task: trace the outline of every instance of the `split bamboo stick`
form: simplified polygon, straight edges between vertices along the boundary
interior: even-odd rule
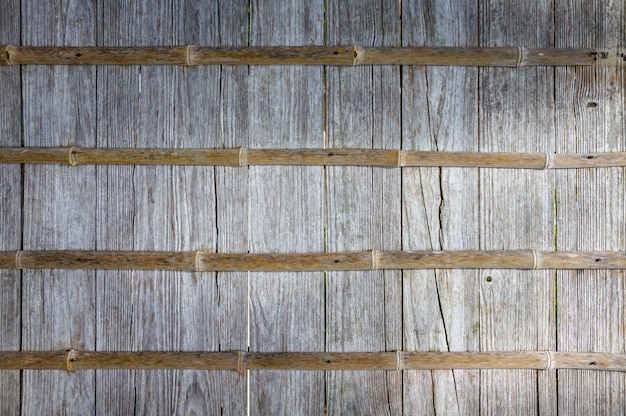
[[[521,67],[526,66],[586,66],[604,63],[601,61],[620,62],[624,59],[618,52],[608,52],[585,48],[557,49],[550,48],[546,49],[515,47],[414,47],[396,48],[349,46],[285,46],[251,47],[167,46],[149,47],[27,46],[0,45],[0,64],[5,65],[186,65],[357,65],[436,65]]]
[[[42,147],[10,147],[0,149],[0,163],[22,163],[26,164],[49,163],[76,165],[120,165],[125,164],[148,165],[194,165],[217,166],[284,165],[298,165],[321,166],[325,165],[401,167],[434,166],[533,169],[555,169],[617,167],[626,166],[626,152],[568,154],[461,152],[413,151],[390,149],[366,149],[344,148],[310,149],[250,149],[246,148],[224,149],[212,149],[120,148]]]
[[[0,370],[65,370],[124,369],[161,369],[228,370],[242,372],[249,370],[319,370],[377,371],[472,369],[532,369],[539,370],[566,369],[626,371],[626,354],[541,351],[496,352],[409,352],[405,351],[381,352],[272,352],[265,353],[236,351],[222,352],[104,352],[67,350],[63,351],[0,351]]]
[[[219,271],[262,271],[273,272],[298,271],[361,270],[458,268],[523,269],[626,269],[626,252],[585,252],[563,251],[552,252],[531,250],[485,251],[377,251],[322,253],[291,253],[235,254],[213,253],[202,250],[177,252],[130,251],[66,251],[44,250],[40,251],[0,251],[0,269],[121,269],[144,270]]]

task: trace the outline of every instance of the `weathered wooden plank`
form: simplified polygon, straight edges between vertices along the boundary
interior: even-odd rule
[[[0,166],[0,228],[0,249],[5,250],[11,247],[19,250],[22,246],[22,202],[23,194],[21,165]],[[0,83],[3,87],[3,93],[0,102],[0,146],[20,146],[22,139],[22,100],[20,71],[18,67],[1,67],[0,72]],[[8,350],[20,350],[21,312],[21,272],[5,270],[0,273],[0,348]],[[19,371],[0,372],[0,414],[19,414],[21,388]],[[0,3],[0,40],[19,43],[20,36],[19,1],[9,1]]]
[[[95,249],[95,168],[82,169],[53,166],[24,166],[24,227],[23,248],[28,249],[74,248]],[[22,69],[24,140],[26,146],[75,145],[95,146],[96,110],[95,68],[32,67]],[[94,320],[95,292],[94,271],[23,271],[22,348],[28,350],[39,350],[95,347]],[[21,3],[21,20],[29,22],[22,29],[22,42],[35,45],[95,44],[96,25],[95,4],[89,2],[71,1],[56,6],[47,2],[34,1]],[[22,382],[23,387],[21,409],[24,414],[45,414],[66,412],[81,414],[94,413],[95,373],[74,374],[25,371]]]
[[[403,115],[402,120],[402,145],[404,149],[455,151],[478,151],[478,70],[474,68],[442,68],[404,67],[402,82]],[[425,249],[479,249],[478,169],[414,168],[402,171],[403,213],[403,245],[404,250]],[[408,350],[479,351],[479,273],[475,271],[449,270],[404,271],[404,348]],[[404,413],[409,414],[479,414],[479,371],[407,371],[404,378]],[[440,46],[477,46],[477,4],[465,3],[454,5],[433,1],[403,2],[403,46],[435,45]]]
[[[158,147],[164,129],[170,130],[172,109],[171,86],[165,87],[166,79],[158,77],[164,72],[171,73],[168,69],[118,68],[98,67],[98,146],[136,145],[138,141]],[[167,277],[160,275],[157,280],[153,274],[118,271],[98,271],[97,289],[98,299],[96,326],[98,350],[127,350],[156,349],[163,338],[170,339],[171,335],[161,327],[171,316],[160,309],[153,299],[163,300]],[[143,233],[137,231],[154,225],[141,220],[140,213],[152,209],[155,216],[161,206],[154,207],[154,197],[150,198],[151,207],[141,207],[141,195],[150,192],[151,196],[155,193],[161,202],[171,190],[166,184],[154,183],[155,170],[165,176],[168,168],[150,169],[152,184],[147,182],[146,168],[137,172],[134,166],[121,167],[101,167],[98,171],[98,240],[99,248],[135,249],[149,244],[140,239]],[[133,413],[138,410],[167,413],[173,409],[170,372],[160,371],[154,374],[151,384],[146,383],[147,374],[136,371],[97,371],[97,394],[98,413]],[[104,45],[148,44],[172,38],[171,17],[162,5],[155,5],[148,14],[145,3],[137,2],[125,9],[118,4],[102,2],[99,6],[99,41]],[[151,100],[164,87],[170,100],[151,105]],[[168,222],[167,213],[161,213],[158,230],[153,235],[158,238],[167,232],[161,229]],[[169,123],[162,120],[161,111],[169,116]],[[154,312],[152,323],[143,317]],[[144,344],[142,337],[144,329],[148,333]],[[167,242],[163,241],[156,246],[167,247]],[[145,401],[151,402],[153,407],[145,407]],[[157,335],[148,332],[154,328]],[[171,140],[171,131],[166,136]]]
[[[303,252],[308,250],[323,251],[323,167],[249,167],[249,247],[250,252],[273,251]],[[323,145],[323,89],[322,68],[288,67],[250,67],[248,83],[248,138],[250,147],[311,147]],[[250,273],[250,349],[254,351],[323,351],[324,327],[323,311],[324,299],[324,273],[293,273],[277,275]],[[286,44],[300,45],[321,44],[323,40],[323,1],[293,1],[275,7],[252,0],[250,7],[250,40],[252,46]],[[274,414],[286,412],[297,414],[318,414],[324,411],[324,388],[322,372],[301,372],[290,374],[261,371],[250,374],[250,399],[249,408],[251,414]]]
[[[247,169],[239,169],[216,167],[215,172],[216,202],[217,248],[218,252],[248,252],[249,231],[249,173]],[[248,322],[249,291],[248,280],[248,273],[236,273],[218,273],[216,279],[218,302],[218,310],[219,346],[220,350],[247,350],[249,337]],[[248,145],[246,116],[248,103],[247,85],[248,67],[220,67],[218,76],[220,105],[223,112],[214,120],[219,129],[215,139],[217,146],[227,148]],[[216,44],[239,46],[248,45],[248,0],[217,2],[220,28]],[[248,374],[227,373],[223,377],[224,390],[221,402],[224,414],[244,414],[248,407],[247,389],[249,384]]]
[[[198,285],[204,292],[211,291],[212,301],[208,296],[198,297],[192,293],[198,289],[193,286],[186,288],[188,298],[196,297],[195,310],[205,310],[201,320],[200,314],[188,313],[183,316],[188,334],[182,348],[209,351],[243,349],[247,347],[247,287],[245,274],[234,276],[226,274],[213,275],[206,273]],[[224,94],[223,67],[193,68],[175,73],[180,76],[179,101],[175,103],[177,123],[177,147],[199,146],[204,147],[223,146],[226,132],[224,119],[226,110]],[[232,44],[235,39],[241,43],[247,39],[240,34],[240,27],[247,27],[247,3],[239,2],[208,4],[202,1],[195,0],[182,2],[176,7],[181,15],[174,21],[175,44],[197,44],[218,45],[223,43]],[[212,223],[214,229],[205,229],[206,236],[197,235],[194,245],[214,240],[215,248],[228,251],[243,248],[239,242],[246,228],[229,230],[229,226],[248,225],[239,221],[220,223],[219,204],[223,199],[218,196],[217,168],[190,171],[203,175],[190,183],[186,193],[193,195],[193,201],[187,209],[194,218],[205,211],[212,219],[198,217],[185,232],[192,235]],[[182,373],[182,392],[187,391],[188,400],[191,392],[195,393],[193,399],[195,406],[178,407],[181,413],[190,413],[194,408],[200,413],[211,413],[244,414],[246,407],[246,377],[233,372],[225,371],[207,376],[206,372]],[[234,205],[221,207],[234,217],[242,219],[247,217],[247,209],[236,209]],[[232,183],[222,183],[222,191],[231,194]],[[206,201],[198,196],[203,193],[214,200]],[[204,184],[205,192],[197,192],[198,184]],[[242,109],[235,107],[233,111],[238,114]],[[213,212],[208,209],[213,204]],[[195,386],[203,386],[202,391]],[[236,132],[228,131],[231,136]]]
[[[99,349],[161,350],[165,349],[218,351],[221,347],[223,326],[229,323],[220,310],[219,283],[213,273],[202,274],[145,272],[128,274],[121,272],[110,278],[101,279],[103,299]],[[117,71],[102,67],[104,96],[115,96],[119,102],[102,101],[101,131],[112,130],[101,138],[109,145],[172,147],[213,147],[220,136],[220,68],[130,68]],[[102,215],[111,224],[103,232],[106,246],[132,245],[132,249],[216,249],[216,200],[214,167],[172,167],[164,166],[156,169],[140,167],[104,172],[102,179],[108,196],[117,194],[118,202],[111,205],[111,198],[102,198]],[[101,411],[130,409],[142,413],[189,413],[216,414],[227,408],[228,413],[241,413],[245,405],[244,389],[239,375],[223,372],[208,374],[198,371],[160,371],[156,372],[120,372],[114,375],[99,371],[100,379],[113,387],[99,389]],[[147,45],[160,42],[218,44],[218,14],[214,6],[191,1],[178,3],[173,9],[170,4],[134,3],[132,8],[103,5],[103,21],[137,22],[131,26],[116,28],[102,25],[105,44],[132,44]],[[238,348],[246,336],[245,331],[230,339]],[[118,237],[130,231],[134,234],[132,239]],[[238,320],[246,314],[242,308]]]
[[[480,151],[527,151],[554,152],[554,124],[553,69],[547,68],[510,70],[481,69],[479,79]],[[480,345],[482,350],[552,349],[555,345],[554,276],[550,271],[523,272],[519,271],[501,272],[486,270],[480,275]],[[553,173],[541,171],[527,172],[484,170],[480,174],[480,249],[537,247],[541,249],[554,248],[554,184]],[[513,44],[552,47],[553,14],[552,3],[517,2],[500,0],[491,0],[479,3],[479,25],[482,29],[479,38],[480,46],[494,46]],[[556,414],[556,387],[555,372],[513,371],[481,371],[481,411],[490,414]]]
[[[556,96],[557,150],[615,150],[624,149],[625,120],[624,116],[626,83],[624,69],[606,67],[586,70],[573,68],[556,70]],[[597,170],[582,170],[578,172],[560,172],[556,174],[557,194],[556,243],[559,250],[600,248],[626,250],[625,173],[623,167]],[[626,280],[623,272],[590,271],[580,272],[559,271],[557,275],[558,311],[558,351],[589,351],[624,352],[626,348],[624,341]],[[555,4],[556,16],[556,46],[589,45],[600,48],[624,47],[624,3],[596,1],[567,3],[558,0]],[[622,373],[605,373],[593,375],[588,372],[558,371],[558,410],[560,414],[622,414],[626,412],[626,404],[622,393],[626,387],[626,376]]]
[[[401,184],[399,171],[364,167],[327,167],[326,172],[327,225],[326,250],[399,249],[401,245],[400,232],[400,216]],[[371,272],[330,272],[327,276],[326,319],[327,330],[326,347],[328,351],[382,351],[402,348],[402,271]],[[327,145],[331,147],[362,147],[391,148],[400,146],[400,71],[398,66],[385,67],[339,68],[330,66],[326,70],[327,113]],[[400,25],[398,3],[378,1],[361,2],[330,2],[327,6],[328,45],[357,43],[366,46],[396,46],[399,42]],[[330,372],[326,379],[328,414],[350,413],[355,414],[398,414],[402,408],[402,376],[399,371],[382,374],[347,372]]]

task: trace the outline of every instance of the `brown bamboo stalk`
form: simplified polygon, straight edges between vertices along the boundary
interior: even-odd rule
[[[274,272],[297,271],[359,270],[459,268],[528,269],[626,269],[626,252],[577,252],[571,251],[551,252],[531,250],[477,251],[375,251],[326,253],[287,253],[237,254],[211,253],[203,250],[179,252],[132,251],[71,251],[42,250],[38,251],[0,251],[0,269],[114,269],[204,271],[263,271]]]
[[[557,49],[546,49],[515,47],[441,47],[381,48],[352,46],[285,46],[251,47],[168,46],[148,47],[26,46],[0,45],[0,61],[2,65],[204,65],[387,65],[391,64],[408,65],[437,65],[518,67],[523,66],[560,66],[569,65],[586,66],[593,65],[599,57],[607,59],[614,54],[585,48]]]
[[[10,147],[0,149],[0,163],[22,163],[26,164],[49,163],[76,165],[118,165],[125,164],[148,165],[194,165],[217,166],[284,165],[300,165],[321,166],[326,165],[400,167],[434,166],[532,169],[551,169],[617,167],[626,166],[626,152],[567,154],[463,152],[413,151],[391,149],[366,149],[344,148],[312,149],[249,149],[245,148],[227,149],[98,148],[64,147]]]
[[[64,351],[0,351],[0,370],[62,370],[131,369],[228,370],[242,372],[249,370],[335,370],[364,371],[478,369],[533,369],[537,370],[572,369],[626,371],[626,354],[540,351],[492,352],[409,352],[405,351],[381,352],[272,352],[267,353],[238,351],[220,352],[104,352],[68,350]]]

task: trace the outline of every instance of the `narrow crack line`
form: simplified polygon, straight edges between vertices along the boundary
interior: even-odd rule
[[[19,270],[19,287],[18,291],[19,297],[19,322],[18,347],[19,351],[23,351],[24,311],[24,280],[25,282],[24,270]],[[24,75],[23,67],[21,64],[18,69],[19,73],[20,105],[20,136],[21,146],[25,146],[25,129],[24,116],[25,112],[24,105]],[[24,250],[24,228],[25,206],[25,166],[23,163],[20,167],[21,194],[20,229],[20,243],[19,241],[20,250]],[[19,370],[19,414],[23,414],[24,406],[24,382],[25,384],[24,370]],[[20,0],[19,5],[20,10],[19,17],[19,27],[20,45],[23,45],[23,14],[22,3]]]

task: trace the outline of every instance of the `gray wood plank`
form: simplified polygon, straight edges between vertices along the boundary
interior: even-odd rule
[[[95,171],[93,167],[77,168],[65,166],[29,166],[24,167],[24,249],[95,249]],[[96,108],[95,67],[34,67],[22,67],[24,138],[25,146],[95,146]],[[94,323],[95,291],[93,271],[28,271],[23,272],[22,315],[22,348],[28,350],[69,349],[93,349],[95,345]],[[56,7],[48,2],[22,2],[21,9],[22,20],[30,23],[22,28],[22,42],[31,45],[95,44],[96,27],[95,4],[88,2],[70,1]],[[94,413],[95,373],[87,371],[75,374],[61,372],[23,371],[22,412],[26,414],[52,414],[56,413],[85,414]]]
[[[558,152],[623,151],[626,122],[624,117],[626,82],[623,68],[599,68],[595,69],[561,68],[556,71],[557,147]],[[557,247],[561,250],[626,250],[625,172],[623,168],[557,172]],[[558,349],[564,351],[598,351],[620,353],[626,352],[623,334],[626,318],[624,314],[626,281],[623,272],[592,271],[569,272],[560,270],[557,275],[558,311]],[[555,5],[556,14],[556,47],[571,47],[624,48],[626,41],[624,34],[624,3],[595,1],[568,4],[558,0]],[[562,414],[622,414],[626,412],[626,403],[622,394],[626,386],[626,376],[621,373],[593,373],[562,370],[558,372],[558,411]]]
[[[401,179],[399,170],[358,167],[327,167],[326,173],[327,224],[327,251],[392,250],[401,248],[400,223]],[[373,272],[331,272],[327,274],[326,318],[327,331],[326,346],[328,351],[389,351],[402,348],[402,273],[398,271],[377,271]],[[330,67],[326,68],[327,114],[327,146],[333,147],[398,148],[400,144],[400,71],[398,66],[345,68]],[[330,372],[327,377],[327,408],[329,414],[397,414],[402,412],[402,374],[398,372],[379,373],[365,372]],[[327,12],[328,44],[356,44],[368,46],[394,46],[399,44],[400,25],[398,3],[375,1],[361,2],[329,2]]]
[[[171,119],[172,107],[171,88],[165,88],[167,81],[171,81],[171,68],[139,68],[99,67],[98,104],[98,146],[113,147],[145,145],[156,147],[165,145],[159,139],[166,135],[171,140]],[[125,350],[160,349],[173,349],[171,326],[165,330],[162,326],[171,323],[172,315],[162,310],[164,298],[171,294],[170,276],[124,271],[98,271],[97,290],[98,297],[97,320],[97,349],[102,350]],[[98,168],[98,239],[99,249],[138,249],[149,245],[140,239],[146,232],[157,238],[166,233],[161,226],[168,223],[167,211],[157,218],[158,230],[139,231],[155,224],[143,220],[142,212],[153,210],[148,215],[159,216],[159,210],[171,191],[167,178],[168,167],[149,169],[130,166],[104,166]],[[171,372],[161,371],[149,375],[138,371],[98,371],[97,412],[101,414],[132,414],[139,410],[166,413],[173,410]],[[138,2],[126,8],[114,3],[101,2],[99,6],[99,43],[110,46],[159,44],[172,37],[171,16],[163,5],[155,5],[150,14],[145,11],[147,5]],[[142,196],[149,192],[151,205],[142,207]],[[171,249],[165,241],[155,244],[164,249]],[[157,96],[162,88],[170,101]],[[162,184],[155,177],[157,170],[161,175]],[[164,122],[162,112],[169,119]],[[162,73],[170,75],[168,80]],[[177,305],[170,305],[174,311]]]
[[[249,252],[323,252],[323,167],[249,167]],[[250,147],[321,147],[323,143],[323,69],[319,67],[250,67],[248,82],[248,139]],[[324,351],[324,273],[250,273],[250,350],[255,351]],[[251,414],[321,414],[324,410],[324,385],[322,372],[283,372],[259,371],[250,374],[250,399],[249,408]],[[299,1],[274,5],[267,2],[251,1],[250,40],[252,45],[300,45],[321,44],[323,40],[323,1]]]
[[[520,151],[554,152],[554,76],[552,68],[533,68],[529,69],[483,69],[479,75],[480,151]],[[550,271],[507,271],[483,270],[480,277],[480,350],[542,350],[555,348],[554,274]],[[480,249],[531,248],[541,250],[554,249],[554,173],[542,171],[484,170],[480,171]],[[553,11],[551,3],[516,2],[499,0],[481,1],[479,10],[480,46],[503,46],[552,47]],[[556,373],[552,372],[494,370],[481,372],[481,411],[490,414],[556,414]]]
[[[219,252],[246,252],[248,248],[248,230],[249,207],[248,182],[249,174],[247,169],[215,167],[217,246]],[[220,67],[217,74],[221,112],[214,117],[215,129],[215,146],[230,148],[249,145],[246,128],[248,67]],[[249,337],[248,326],[248,307],[249,303],[248,282],[248,273],[218,273],[216,279],[218,306],[217,311],[218,319],[214,324],[218,328],[219,350],[247,350]],[[238,46],[248,45],[248,1],[234,1],[217,3],[219,19],[219,29],[218,38],[211,41],[216,44]],[[231,372],[222,374],[222,378],[216,382],[223,384],[220,402],[223,414],[240,415],[247,411],[248,374],[242,375]],[[203,122],[201,117],[197,122]]]
[[[16,165],[0,165],[0,250],[17,250],[22,248],[22,166]],[[20,67],[1,67],[0,72],[0,83],[3,87],[3,93],[0,102],[0,146],[20,146],[22,139],[22,103]],[[20,350],[21,314],[21,271],[3,270],[0,273],[0,348],[4,350]],[[18,414],[20,410],[20,371],[5,371],[0,374],[0,414]],[[20,44],[19,2],[15,1],[0,2],[0,39],[6,43]]]
[[[191,309],[187,300],[182,304],[187,306],[182,318],[185,323],[186,338],[183,344],[183,349],[212,351],[237,349],[245,350],[247,346],[247,277],[245,273],[203,273],[195,278],[196,284],[190,285],[185,281],[185,298],[197,300]],[[226,127],[227,97],[232,92],[223,93],[234,84],[233,80],[224,81],[224,68],[216,66],[187,69],[175,72],[180,92],[174,105],[176,112],[176,147],[219,147],[225,145],[225,134],[239,138],[234,127]],[[197,217],[184,232],[192,235],[206,227],[205,236],[197,235],[194,244],[212,244],[215,250],[239,251],[242,232],[247,232],[243,226],[238,233],[232,226],[248,225],[234,219],[247,218],[247,210],[235,208],[235,203],[221,207],[229,214],[219,213],[221,200],[231,197],[233,183],[220,182],[223,188],[218,187],[217,170],[224,172],[224,168],[188,168],[184,169],[186,176],[192,176],[189,187],[178,195],[177,199],[191,198],[186,210],[191,217]],[[200,0],[182,2],[174,8],[179,11],[174,22],[175,42],[179,44],[207,44],[212,45],[242,43],[248,39],[239,30],[247,26],[247,3],[239,2],[209,4]],[[185,372],[181,374],[179,389],[187,395],[185,406],[179,406],[177,412],[184,414],[244,414],[247,405],[246,398],[247,378],[235,372]],[[224,224],[219,221],[225,215],[233,215]],[[237,116],[244,109],[229,107]],[[234,88],[242,102],[244,96],[239,89]],[[228,193],[228,197],[220,197],[218,191]],[[212,218],[202,218],[204,212]],[[243,67],[236,72],[244,73]],[[195,295],[200,291],[202,296]]]
[[[224,314],[220,298],[232,295],[224,294],[214,273],[146,272],[102,272],[100,291],[103,297],[98,341],[100,349],[143,350],[189,350],[217,351],[230,345],[245,346],[246,332],[229,331],[230,319],[239,322],[247,315],[242,307],[236,315]],[[106,146],[170,147],[216,147],[221,134],[220,67],[176,68],[102,68],[101,138]],[[107,220],[102,230],[103,243],[110,249],[118,248],[170,250],[217,249],[215,169],[211,167],[132,167],[122,170],[109,167],[102,170],[102,188],[108,197],[102,197],[101,216]],[[241,414],[245,408],[245,380],[235,373],[190,371],[99,372],[100,381],[111,387],[99,389],[99,411],[106,413],[111,409],[150,413]],[[162,44],[219,44],[218,17],[216,6],[191,1],[178,3],[173,9],[167,1],[155,6],[152,2],[137,3],[131,8],[102,5],[103,22],[111,20],[121,22],[121,27],[102,26],[104,44]],[[136,22],[124,27],[125,22]]]
[[[403,67],[402,90],[402,148],[411,150],[478,151],[478,70],[474,68],[409,67]],[[403,213],[403,249],[408,250],[466,250],[479,248],[479,217],[478,169],[432,168],[409,168],[402,171]],[[459,270],[404,271],[404,305],[403,310],[404,346],[406,350],[429,351],[479,351],[479,272]],[[404,414],[479,414],[479,371],[407,371],[404,378]],[[465,3],[455,5],[433,1],[403,2],[403,46],[477,46],[477,4]]]

